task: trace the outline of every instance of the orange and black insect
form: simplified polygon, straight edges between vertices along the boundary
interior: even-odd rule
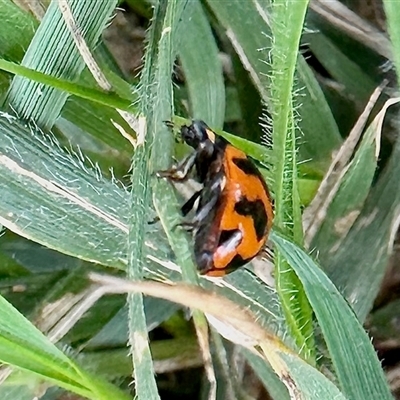
[[[195,213],[192,222],[182,224],[192,228],[194,236],[194,254],[199,273],[211,276],[223,276],[248,262],[260,252],[265,244],[272,224],[273,214],[272,203],[267,186],[260,172],[245,153],[231,145],[223,138],[215,133],[203,121],[193,121],[191,126],[181,126],[181,138],[190,146],[196,150],[176,166],[167,171],[162,171],[157,174],[175,181],[183,181],[187,179],[190,171],[195,167],[195,178],[202,184],[202,188],[196,192],[192,196],[181,208],[182,213],[185,217],[197,204]]]

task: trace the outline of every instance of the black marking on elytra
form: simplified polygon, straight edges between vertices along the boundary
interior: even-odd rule
[[[233,163],[246,174],[256,176],[258,177],[268,197],[270,197],[268,188],[262,175],[255,165],[250,159],[246,158],[233,158]]]
[[[235,210],[239,215],[248,216],[252,216],[254,224],[258,241],[260,241],[265,235],[266,228],[268,220],[264,204],[260,199],[254,201],[250,201],[244,196],[240,201],[235,204]]]
[[[249,175],[260,176],[260,172],[251,160],[247,158],[233,158],[233,160],[232,160],[236,166],[242,170],[245,174]]]

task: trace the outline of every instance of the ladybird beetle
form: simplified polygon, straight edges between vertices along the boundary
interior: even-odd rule
[[[174,181],[183,181],[187,179],[190,171],[195,167],[195,178],[202,184],[202,188],[196,192],[192,196],[181,208],[182,213],[185,217],[195,206],[197,200],[198,202],[193,221],[181,224],[192,229],[194,237],[194,254],[199,273],[211,276],[223,276],[250,261],[261,251],[266,242],[273,218],[273,207],[267,186],[260,172],[244,152],[231,145],[223,138],[211,130],[203,121],[195,120],[188,126],[182,126],[180,132],[183,141],[194,148],[193,152],[176,166],[166,171],[160,171],[157,176],[169,178]]]

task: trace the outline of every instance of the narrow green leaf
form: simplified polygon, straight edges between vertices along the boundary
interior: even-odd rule
[[[184,229],[179,226],[180,209],[174,191],[169,182],[163,179],[154,178],[153,181],[153,202],[169,241],[171,247],[176,257],[178,265],[182,268],[182,272],[183,278],[189,282],[194,283],[198,282],[196,270],[193,262],[188,238]],[[171,161],[173,153],[173,136],[162,121],[168,120],[172,113],[172,109],[166,110],[164,105],[164,109],[158,109],[158,116],[159,128],[153,150],[152,157],[152,167],[154,171],[165,170],[171,166]],[[184,1],[180,7],[186,7],[184,15],[188,16],[192,15],[192,8],[196,6],[196,2],[190,2]],[[172,86],[164,89],[171,96],[170,103],[172,108]],[[176,35],[174,44],[177,52],[180,44]],[[164,56],[170,58],[170,55],[165,54]]]
[[[184,229],[179,224],[179,219],[180,213],[176,198],[170,183],[163,179],[155,179],[153,185],[153,202],[178,263],[181,268],[183,280],[197,285],[199,281],[198,275],[192,257],[190,243]],[[173,137],[170,132],[169,135],[165,135],[166,129],[162,125],[164,120],[168,120],[173,116],[172,103],[172,86],[169,81],[168,87],[159,85],[157,95],[159,98],[161,93],[170,95],[169,104],[169,110],[166,102],[160,104],[157,109],[158,124],[159,128],[152,154],[152,167],[155,171],[164,170],[170,167],[172,152],[172,147]],[[208,327],[207,320],[203,314],[196,310],[193,312],[193,319],[196,331],[203,353],[207,352],[208,341],[207,337]],[[187,17],[196,13],[196,8],[200,3],[196,2],[180,1],[180,7],[182,11],[186,7],[184,15]],[[161,66],[161,60],[167,59],[166,65],[171,69],[164,68],[159,71],[162,79],[162,74],[166,72],[170,74],[172,69],[171,49],[168,53],[160,53],[159,60]],[[216,377],[210,378],[210,374],[214,374],[210,367],[206,365],[206,372],[210,382],[214,381]],[[176,46],[173,50],[178,51],[180,45],[177,41],[179,36],[175,36],[173,44]],[[210,87],[205,93],[211,93],[216,89]],[[166,26],[173,27],[175,21],[172,21]],[[221,118],[221,115],[214,115],[214,118]],[[181,39],[183,44],[185,40],[184,37]],[[200,100],[204,104],[205,99]],[[191,94],[198,96],[198,93]],[[187,19],[186,26],[189,22]],[[193,43],[194,38],[190,41]]]
[[[294,270],[301,281],[322,331],[342,391],[349,399],[360,400],[392,399],[388,386],[379,361],[369,338],[346,301],[316,263],[303,251],[284,237],[273,232],[272,239],[279,250]]]
[[[83,86],[74,82],[68,81],[64,79],[55,77],[26,67],[22,65],[19,65],[0,58],[0,69],[17,75],[20,79],[25,78],[30,79],[31,81],[57,89],[68,94],[77,96],[106,106],[128,111],[132,111],[132,99],[124,99],[114,93],[107,92],[89,87]]]
[[[224,120],[225,110],[225,91],[222,67],[218,54],[218,49],[209,23],[199,0],[192,0],[190,7],[190,18],[187,19],[185,26],[185,33],[179,51],[179,55],[185,75],[186,83],[188,89],[191,106],[191,117],[204,120],[210,126],[217,128],[222,128]]]
[[[298,174],[297,169],[297,149],[296,138],[299,134],[296,127],[295,105],[296,101],[293,94],[294,74],[298,56],[298,49],[308,2],[290,1],[274,1],[271,22],[274,44],[271,50],[272,69],[271,84],[271,110],[273,130],[275,211],[274,225],[285,232],[297,243],[302,243],[302,224],[299,195],[297,185]],[[313,359],[315,355],[313,339],[312,312],[296,274],[290,268],[278,251],[275,257],[275,273],[277,290],[281,300],[289,330],[302,354],[307,359]]]
[[[84,61],[78,51],[60,10],[58,1],[53,0],[50,5],[24,56],[22,63],[25,67],[56,77],[64,78],[71,81],[77,80],[85,65]],[[17,76],[13,81],[10,87],[7,100],[22,118],[35,120],[40,126],[50,128],[58,117],[69,93],[60,91],[39,83]],[[68,4],[77,23],[80,28],[89,48],[93,48],[106,25],[117,3],[116,0],[101,2],[90,0],[70,0]]]
[[[132,279],[142,279],[145,259],[145,227],[148,222],[148,215],[150,195],[149,179],[151,171],[149,160],[153,149],[152,160],[171,155],[172,141],[166,142],[163,150],[158,145],[158,136],[160,132],[167,130],[163,121],[171,120],[173,112],[172,77],[173,65],[177,51],[175,39],[176,33],[186,2],[168,1],[163,0],[155,8],[152,27],[150,33],[149,44],[146,54],[140,85],[138,106],[140,111],[139,118],[144,120],[143,133],[144,141],[137,146],[132,163],[132,189],[130,199],[130,207],[131,215],[129,227],[128,250],[128,276]],[[143,306],[142,294],[132,294],[128,296],[130,341],[134,363],[134,369],[136,392],[139,399],[155,399],[159,398],[154,378],[150,351],[147,343],[141,343],[148,341]],[[159,192],[155,191],[155,198],[165,201]],[[142,344],[137,349],[138,341]]]
[[[79,394],[92,399],[107,399],[111,398],[120,399],[127,399],[129,398],[121,391],[108,383],[88,374],[81,369],[55,346],[38,330],[4,299],[0,297],[1,310],[0,317],[0,356],[1,362],[23,370],[31,372],[53,382],[58,385]]]

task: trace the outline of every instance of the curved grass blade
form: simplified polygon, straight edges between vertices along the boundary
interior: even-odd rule
[[[28,371],[66,389],[91,399],[107,399],[112,398],[124,400],[131,398],[120,390],[108,383],[86,372],[66,356],[10,304],[0,296],[1,311],[0,316],[0,358],[1,362],[22,370]]]
[[[275,372],[287,388],[293,399],[307,399],[311,400],[323,398],[322,393],[329,399],[334,398],[345,399],[336,386],[315,368],[306,363],[300,356],[294,353],[277,337],[272,334],[268,328],[262,328],[255,317],[247,310],[212,291],[208,291],[193,285],[189,285],[182,283],[167,284],[158,282],[132,282],[117,278],[95,274],[91,274],[91,279],[101,285],[105,292],[112,293],[137,292],[175,302],[194,309],[200,310],[207,315],[209,321],[229,340],[253,350],[265,362],[269,362]]]

